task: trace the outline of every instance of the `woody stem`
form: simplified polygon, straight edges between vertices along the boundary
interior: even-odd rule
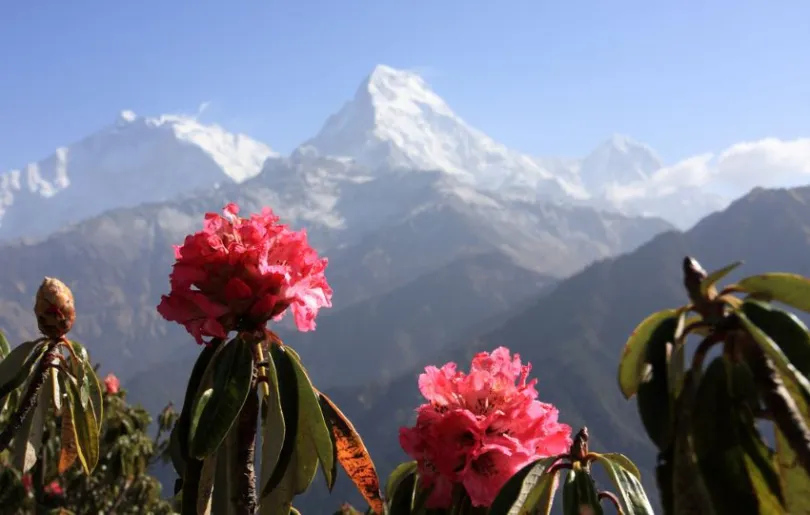
[[[237,445],[235,462],[239,468],[236,479],[236,483],[238,495],[237,502],[237,515],[255,515],[257,508],[256,482],[255,471],[255,444],[257,432],[258,413],[259,409],[258,394],[256,390],[257,382],[257,375],[254,368],[251,390],[239,416],[237,423]]]

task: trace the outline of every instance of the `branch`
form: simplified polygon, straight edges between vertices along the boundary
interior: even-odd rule
[[[236,477],[236,483],[238,495],[236,501],[237,515],[254,515],[257,508],[257,503],[255,469],[255,446],[259,407],[256,376],[256,371],[254,367],[253,378],[253,385],[237,421],[237,447],[235,461],[239,467]]]

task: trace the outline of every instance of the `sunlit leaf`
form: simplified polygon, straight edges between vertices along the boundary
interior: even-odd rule
[[[3,331],[0,329],[0,360],[3,360],[11,351],[11,347]]]
[[[335,450],[329,428],[324,417],[326,412],[322,411],[318,396],[303,366],[297,358],[292,356],[291,362],[294,368],[298,388],[299,410],[299,425],[298,430],[300,434],[304,435],[303,445],[299,452],[311,452],[306,447],[315,451],[326,481],[328,488],[330,492],[334,484],[335,458]],[[339,456],[341,442],[337,441]]]
[[[640,480],[640,474],[637,468],[626,456],[619,454],[603,454],[598,456],[597,460],[604,468],[617,490],[616,493],[623,505],[626,513],[641,515],[654,513]]]
[[[203,464],[201,469],[200,478],[198,485],[197,502],[196,510],[198,515],[209,515],[213,512],[211,511],[212,503],[212,495],[214,487],[214,479],[216,471],[217,459],[216,453],[213,455],[203,459]]]
[[[756,294],[757,297],[775,300],[806,312],[810,312],[810,279],[797,274],[785,273],[768,273],[749,277],[738,282],[734,287],[749,294]]]
[[[213,393],[199,415],[199,425],[205,427],[205,431],[197,431],[192,435],[190,443],[190,455],[198,459],[210,456],[215,452],[236,420],[251,390],[254,362],[253,353],[249,343],[237,338],[225,344],[223,349],[216,354],[211,365],[213,369]]]
[[[31,370],[42,356],[47,345],[45,341],[34,340],[25,342],[12,349],[10,353],[0,362],[0,399],[2,399],[12,391],[24,383],[30,374]]]
[[[210,400],[214,392],[214,388],[208,388],[201,393],[194,406],[190,429],[190,437],[192,441],[199,425],[199,420],[205,407]]]
[[[753,435],[756,430],[753,419],[745,420],[745,415],[734,402],[728,391],[729,378],[726,363],[723,358],[716,358],[707,367],[703,376],[695,399],[692,422],[692,438],[699,468],[710,493],[715,511],[718,515],[782,513],[780,485],[776,471],[768,450],[761,441],[757,442]]]
[[[90,475],[97,465],[99,458],[99,431],[91,400],[86,407],[81,407],[79,386],[70,379],[64,382],[68,396],[67,412],[72,420],[73,431],[78,452],[78,457],[86,474]]]
[[[237,487],[239,476],[233,472],[239,469],[240,465],[237,461],[239,442],[238,423],[229,432],[216,454],[216,471],[214,475],[214,485],[211,503],[211,513],[216,514],[239,513],[238,502],[239,496]]]
[[[66,399],[66,404],[64,405],[61,420],[61,447],[58,465],[58,471],[61,476],[71,467],[78,457],[78,449],[76,441],[76,433],[74,427],[72,413],[68,405],[70,401]]]
[[[671,320],[677,320],[680,310],[670,309],[652,314],[644,320],[633,330],[624,347],[621,358],[618,375],[620,388],[625,398],[629,399],[637,392],[638,386],[642,378],[644,359],[647,346],[657,329],[665,322]]]
[[[705,296],[708,293],[709,289],[731,272],[744,263],[741,261],[737,261],[711,273],[704,279],[700,283],[700,293]]]
[[[810,477],[806,471],[799,463],[796,455],[778,427],[775,431],[776,435],[776,455],[782,489],[788,514],[810,514]]]
[[[15,434],[14,443],[13,465],[24,473],[28,472],[36,463],[41,445],[50,401],[51,389],[43,385],[37,394],[37,402],[35,407],[28,412],[19,431]]]
[[[103,419],[103,391],[97,375],[90,364],[89,360],[85,360],[82,362],[84,378],[84,383],[89,399],[92,403],[93,412],[96,420],[99,421],[99,432],[101,429],[101,422]]]
[[[383,507],[379,477],[371,457],[360,436],[351,422],[325,394],[319,393],[320,406],[331,430],[337,452],[337,460],[354,483],[368,504],[376,513],[382,513]]]
[[[537,510],[542,508],[538,506],[526,506],[530,494],[539,484],[541,490],[557,485],[551,482],[552,476],[545,473],[550,465],[556,461],[557,457],[548,457],[533,462],[525,466],[511,477],[503,486],[498,493],[491,506],[489,515],[516,515],[524,513],[535,513],[527,510],[532,508]],[[548,511],[539,511],[544,514]]]

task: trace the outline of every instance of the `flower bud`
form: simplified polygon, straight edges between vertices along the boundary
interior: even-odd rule
[[[43,281],[37,293],[34,309],[39,329],[45,336],[55,339],[61,338],[69,332],[75,320],[75,307],[73,295],[69,288],[58,279],[46,277]]]

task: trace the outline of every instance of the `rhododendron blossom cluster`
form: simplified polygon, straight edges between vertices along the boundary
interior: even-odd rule
[[[262,327],[270,320],[279,320],[290,306],[299,331],[315,329],[315,318],[320,308],[331,306],[332,291],[323,273],[328,263],[308,244],[306,231],[293,231],[278,222],[279,218],[267,207],[247,219],[236,216],[240,208],[235,204],[228,204],[224,209],[225,216],[214,213],[206,213],[203,231],[185,237],[183,245],[175,247],[176,262],[170,277],[171,293],[162,297],[157,311],[166,319],[182,324],[202,344],[204,337],[225,338],[231,330],[253,330]]]
[[[450,362],[439,368],[429,365],[419,379],[419,389],[428,402],[417,408],[417,419],[414,427],[400,429],[400,444],[407,454],[417,461],[418,469],[426,487],[433,490],[426,506],[430,508],[447,508],[451,505],[454,488],[464,487],[474,506],[488,507],[506,481],[524,466],[540,458],[568,453],[572,443],[571,427],[558,422],[558,411],[553,405],[537,401],[536,380],[527,381],[531,365],[522,365],[518,353],[511,357],[509,349],[501,347],[491,353],[481,352],[473,358],[469,374],[458,371],[455,363]]]
[[[118,393],[120,389],[120,382],[118,378],[113,374],[109,373],[104,379],[105,390],[108,395],[114,395]]]

